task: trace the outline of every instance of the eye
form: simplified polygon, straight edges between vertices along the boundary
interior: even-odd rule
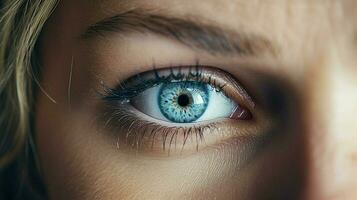
[[[181,67],[166,69],[158,71],[157,70],[145,72],[137,75],[120,84],[120,88],[110,89],[105,99],[123,103],[128,103],[143,114],[158,120],[175,123],[191,123],[215,120],[221,118],[227,118],[244,120],[252,117],[251,112],[243,105],[247,102],[251,101],[249,97],[236,81],[228,74],[220,70],[209,68],[190,67],[182,68]]]
[[[188,123],[206,121],[221,118],[229,118],[235,110],[237,110],[237,104],[229,98],[224,95],[223,93],[207,83],[196,81],[178,81],[174,82],[164,83],[146,90],[131,100],[134,107],[145,114],[157,119],[177,123]]]
[[[119,146],[125,146],[130,149],[134,147],[136,152],[151,153],[155,155],[165,152],[170,155],[175,154],[189,153],[220,142],[235,138],[246,138],[257,133],[258,128],[251,112],[254,107],[254,103],[239,83],[229,74],[216,68],[206,67],[188,66],[156,70],[156,69],[136,75],[119,84],[117,88],[106,88],[103,99],[106,102],[102,119],[105,128],[118,134]],[[176,149],[179,145],[183,146]]]

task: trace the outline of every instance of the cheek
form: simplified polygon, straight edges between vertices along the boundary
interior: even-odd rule
[[[149,199],[177,199],[202,198],[233,199],[238,198],[263,199],[267,196],[275,197],[281,195],[277,188],[283,189],[288,193],[293,193],[299,183],[298,165],[299,161],[296,144],[285,143],[281,148],[271,146],[258,156],[248,161],[242,158],[242,149],[231,147],[214,152],[210,151],[204,154],[177,159],[166,158],[162,159],[152,159],[131,154],[121,153],[116,147],[116,141],[105,133],[97,131],[94,112],[90,109],[69,108],[60,104],[54,104],[41,94],[38,102],[37,123],[37,141],[42,167],[50,194],[53,199],[133,199],[139,196]],[[257,194],[267,195],[262,197]],[[290,159],[294,156],[294,160]]]
[[[120,159],[120,156],[116,156],[111,153],[113,147],[115,150],[115,141],[110,141],[103,135],[97,132],[95,127],[94,118],[91,112],[79,111],[73,108],[69,111],[68,107],[63,107],[58,104],[54,104],[48,101],[45,97],[41,97],[38,104],[37,121],[37,141],[41,167],[49,194],[52,199],[98,199],[98,194],[102,197],[115,194],[121,197],[126,197],[126,181],[122,181],[129,178],[123,172],[128,165]],[[121,179],[116,179],[120,175]]]
[[[41,165],[50,194],[54,194],[59,199],[67,199],[70,187],[76,188],[80,182],[76,182],[80,175],[73,170],[79,169],[75,162],[77,159],[82,157],[80,153],[76,147],[81,147],[83,142],[84,141],[76,136],[84,134],[80,132],[88,132],[88,130],[80,129],[81,125],[81,117],[74,117],[70,115],[69,110],[67,106],[61,106],[64,104],[55,104],[49,101],[47,97],[41,95],[39,99],[37,107],[36,129],[37,142]]]

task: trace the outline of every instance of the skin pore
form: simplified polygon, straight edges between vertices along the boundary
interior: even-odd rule
[[[227,0],[220,1],[180,0],[136,0],[111,1],[87,0],[62,0],[45,27],[40,40],[41,59],[43,68],[41,85],[56,102],[51,101],[45,94],[39,93],[36,108],[36,135],[41,168],[51,199],[337,199],[356,199],[357,175],[357,127],[354,114],[357,110],[357,81],[356,77],[357,29],[356,2],[352,0],[331,1],[309,0],[292,1],[278,0],[265,1]],[[253,122],[223,120],[216,131],[207,135],[207,144],[202,143],[197,152],[194,140],[190,140],[182,151],[168,155],[159,145],[154,148],[133,148],[124,142],[127,131],[118,119],[106,126],[108,103],[102,100],[103,85],[112,89],[137,74],[155,69],[163,70],[169,67],[196,65],[213,67],[231,75],[248,94],[256,106],[249,106],[239,90],[230,89],[232,99],[246,105],[255,118]],[[222,41],[236,42],[239,48],[222,48]],[[122,24],[113,22],[113,16],[120,16]],[[155,17],[158,21],[147,21],[148,16]],[[132,127],[137,131],[141,128],[137,124]],[[110,23],[100,23],[111,19]]]

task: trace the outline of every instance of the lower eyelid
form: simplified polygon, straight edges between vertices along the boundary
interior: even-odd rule
[[[236,120],[222,119],[220,121],[200,123],[182,124],[177,124],[177,126],[173,124],[160,121],[154,121],[148,116],[139,113],[133,108],[113,106],[115,107],[108,108],[108,110],[103,118],[103,126],[116,137],[121,151],[138,152],[145,155],[164,156],[177,154],[182,155],[192,154],[205,149],[219,145],[223,143],[227,143],[230,139],[249,138],[253,139],[262,136],[260,128],[255,125],[254,122],[245,121],[237,122]]]

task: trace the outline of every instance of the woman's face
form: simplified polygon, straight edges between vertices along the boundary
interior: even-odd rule
[[[282,0],[261,1],[231,0],[170,0],[113,0],[109,1],[91,0],[62,0],[45,27],[40,42],[41,59],[43,68],[41,85],[46,92],[39,92],[36,108],[36,125],[38,150],[45,181],[52,199],[297,199],[357,199],[357,127],[355,114],[357,110],[357,3],[353,0],[327,1],[313,0],[288,1]]]

